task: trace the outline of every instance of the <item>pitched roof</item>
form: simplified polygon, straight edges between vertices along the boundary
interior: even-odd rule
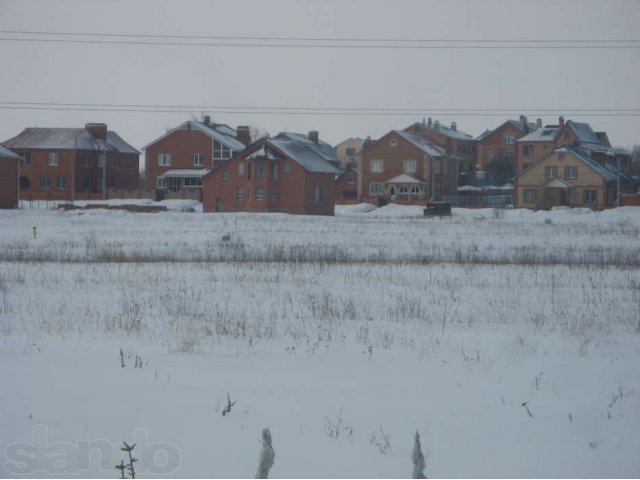
[[[552,126],[547,126],[538,128],[532,132],[525,136],[524,136],[517,140],[519,142],[554,142],[559,132],[559,128]]]
[[[168,170],[158,176],[161,177],[174,178],[179,177],[200,178],[204,176],[210,172],[210,169],[174,169]]]
[[[263,144],[269,146],[273,147],[289,158],[297,163],[310,172],[321,173],[329,173],[336,174],[340,171],[329,162],[339,162],[332,148],[328,143],[319,141],[318,144],[308,139],[306,135],[288,132],[282,133],[273,138],[266,138],[262,140]]]
[[[476,141],[481,141],[483,140],[504,126],[504,125],[509,124],[513,127],[519,130],[529,132],[534,130],[538,127],[536,123],[529,122],[525,122],[526,118],[522,118],[522,122],[517,120],[509,119],[504,122],[494,129],[492,130],[487,130],[481,134],[476,138]]]
[[[588,123],[576,122],[570,120],[566,122],[566,126],[572,129],[576,136],[580,143],[581,142],[599,144],[601,143],[601,140],[592,129]]]
[[[20,159],[23,158],[19,155],[13,152],[1,145],[0,146],[0,157],[3,158]]]
[[[416,122],[403,130],[408,131],[413,131],[416,129],[429,130],[446,136],[452,138],[462,140],[474,140],[473,136],[467,133],[460,131],[456,129],[452,129],[443,124],[439,123],[437,127],[435,121],[430,127],[427,123]]]
[[[446,150],[438,145],[432,141],[420,135],[398,130],[392,130],[396,133],[430,156],[439,157],[446,156]]]
[[[108,130],[106,141],[94,136],[84,128],[25,128],[20,134],[4,142],[3,145],[9,148],[54,149],[59,149],[109,151],[117,151],[123,153],[130,153],[139,154],[140,152],[132,146],[126,142],[114,132]]]
[[[418,177],[414,175],[403,173],[383,182],[386,183],[391,183],[414,184],[421,184],[425,183],[425,180]]]
[[[246,147],[243,143],[237,140],[237,131],[224,124],[217,124],[200,122],[196,121],[188,120],[157,138],[143,147],[142,150],[145,150],[177,131],[186,129],[188,124],[208,135],[215,140],[221,143],[235,152],[243,151]]]

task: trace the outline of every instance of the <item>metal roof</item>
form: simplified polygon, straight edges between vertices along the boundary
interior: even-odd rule
[[[107,140],[105,141],[93,136],[90,132],[83,128],[26,128],[18,135],[4,142],[3,145],[9,148],[40,149],[61,149],[107,151],[117,151],[123,153],[132,153],[139,154],[140,152],[126,142],[114,132],[107,132]]]
[[[201,178],[212,170],[208,169],[172,169],[174,170],[169,170],[158,176],[161,177],[174,178],[178,177]]]
[[[439,146],[432,141],[418,134],[415,134],[404,131],[394,130],[394,132],[398,134],[428,155],[436,157],[441,157],[447,155],[445,149]]]
[[[601,144],[601,139],[597,136],[588,123],[575,122],[570,120],[565,124],[572,129],[580,142],[590,143],[597,144]]]
[[[13,152],[1,145],[0,146],[0,156],[1,158],[22,159],[22,156]]]
[[[320,148],[314,148],[313,145],[317,145],[302,134],[288,133],[281,134],[274,138],[269,138],[264,140],[265,143],[275,148],[310,172],[330,173],[335,174],[340,172],[329,162],[334,161],[338,161],[330,145],[325,142],[322,143],[328,146],[331,154],[326,156],[319,152],[324,151],[324,145]]]
[[[556,138],[558,134],[559,130],[557,127],[541,127],[526,135],[517,140],[519,142],[553,142]]]
[[[474,140],[473,136],[467,133],[458,130],[454,130],[440,123],[436,129],[435,122],[431,124],[431,128],[427,123],[416,122],[405,129],[405,131],[409,130],[413,131],[417,127],[425,130],[429,130],[453,138],[463,140]]]
[[[236,139],[236,131],[224,124],[205,124],[207,123],[188,120],[155,139],[143,147],[142,150],[146,150],[150,147],[177,131],[185,129],[187,125],[189,125],[200,130],[207,135],[231,149],[232,151],[237,152],[244,150],[247,147],[241,142]]]
[[[339,161],[332,146],[328,143],[319,139],[317,143],[308,138],[308,136],[303,134],[291,132],[284,132],[279,134],[276,138],[287,138],[301,143],[305,145],[327,161],[337,163],[338,165]]]
[[[509,119],[504,122],[494,129],[492,130],[487,130],[481,134],[476,138],[476,141],[481,141],[488,137],[507,123],[516,128],[522,131],[525,131],[525,126],[521,122],[517,120]],[[530,122],[526,122],[526,131],[532,131],[537,128],[537,124]]]
[[[612,164],[606,163],[603,165],[594,160],[583,150],[579,148],[569,147],[564,147],[554,151],[559,152],[567,152],[572,154],[582,161],[594,171],[604,177],[608,181],[616,181],[619,175],[622,182],[632,183],[633,179],[619,170]]]

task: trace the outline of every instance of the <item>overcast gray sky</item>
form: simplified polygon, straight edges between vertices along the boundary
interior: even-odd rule
[[[446,123],[457,121],[458,128],[475,136],[503,122],[508,116],[468,116],[447,112],[434,114],[434,109],[513,109],[512,118],[545,110],[555,111],[541,116],[544,123],[557,123],[557,112],[584,109],[634,109],[640,114],[640,49],[377,49],[232,47],[33,42],[10,41],[6,38],[55,38],[46,36],[9,34],[5,31],[118,33],[122,34],[269,37],[408,39],[640,40],[640,2],[635,0],[601,1],[577,0],[480,1],[344,0],[250,0],[228,1],[206,0],[0,0],[0,57],[4,66],[0,79],[0,102],[41,102],[120,105],[124,104],[250,107],[379,108],[419,109],[411,115],[281,115],[209,111],[216,121],[236,125],[253,124],[271,132],[320,130],[320,137],[333,144],[351,136],[378,136],[429,116]],[[187,113],[30,110],[0,108],[0,141],[10,138],[26,127],[76,127],[88,122],[104,122],[138,149],[191,116]],[[595,130],[606,130],[613,144],[627,147],[640,142],[640,116],[564,116],[590,123]],[[131,41],[157,41],[134,36]],[[194,43],[215,43],[211,40],[190,40]]]

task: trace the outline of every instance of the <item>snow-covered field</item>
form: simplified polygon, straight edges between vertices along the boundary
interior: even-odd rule
[[[252,477],[256,472],[262,428],[270,428],[276,455],[271,477],[409,477],[414,432],[420,432],[428,477],[638,477],[640,469],[640,209],[628,207],[602,212],[561,209],[548,212],[455,209],[451,219],[425,219],[419,207],[390,206],[377,210],[364,205],[338,207],[334,218],[271,214],[201,214],[198,205],[173,202],[168,212],[150,214],[100,210],[54,211],[38,207],[0,212],[0,430],[1,476],[117,478],[122,442],[135,443],[137,477]],[[228,397],[235,405],[223,415]]]

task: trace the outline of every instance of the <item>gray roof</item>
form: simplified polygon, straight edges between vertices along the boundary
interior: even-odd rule
[[[230,148],[233,152],[238,152],[243,150],[247,147],[241,142],[236,139],[237,131],[224,124],[217,124],[211,123],[207,124],[203,122],[193,121],[189,120],[170,130],[161,136],[144,146],[142,149],[145,150],[176,131],[185,129],[188,124],[200,130],[215,140]]]
[[[572,129],[580,142],[597,144],[601,144],[601,139],[597,136],[588,123],[575,122],[570,120],[565,124]]]
[[[436,157],[441,157],[447,155],[445,149],[439,146],[432,141],[418,134],[408,133],[410,132],[394,130],[394,132],[398,134],[428,155]]]
[[[582,149],[573,147],[564,147],[555,151],[565,151],[573,154],[596,172],[604,177],[608,181],[616,181],[619,174],[621,181],[627,183],[633,183],[633,179],[619,170],[614,165],[607,163],[603,165],[594,160]]]
[[[292,133],[285,133],[277,136],[278,137],[264,139],[265,143],[274,147],[291,159],[299,164],[308,171],[313,172],[337,174],[340,171],[329,162],[337,162],[338,160],[330,145],[325,142],[321,145],[309,140],[305,135]],[[325,145],[329,147],[327,153]]]
[[[556,138],[558,134],[559,130],[557,127],[541,127],[526,135],[517,140],[519,142],[553,142]]]
[[[419,122],[416,122],[403,130],[408,131],[412,131],[416,128],[433,131],[449,137],[461,140],[474,140],[473,136],[467,133],[458,130],[454,130],[441,123],[436,129],[435,124],[433,122],[430,128],[428,124]]]
[[[21,159],[22,157],[19,155],[13,152],[1,145],[0,146],[0,157],[3,158]]]
[[[516,128],[522,131],[528,131],[531,132],[537,128],[537,124],[530,122],[526,122],[526,130],[521,122],[517,120],[509,119],[504,122],[494,129],[492,130],[487,130],[481,134],[476,138],[476,141],[481,141],[483,140],[499,129],[507,123]]]
[[[139,154],[139,151],[127,143],[114,132],[108,132],[106,142],[94,136],[84,128],[26,128],[18,135],[4,142],[3,145],[9,148],[40,149],[61,149],[109,151],[118,151],[122,153],[130,153]]]

